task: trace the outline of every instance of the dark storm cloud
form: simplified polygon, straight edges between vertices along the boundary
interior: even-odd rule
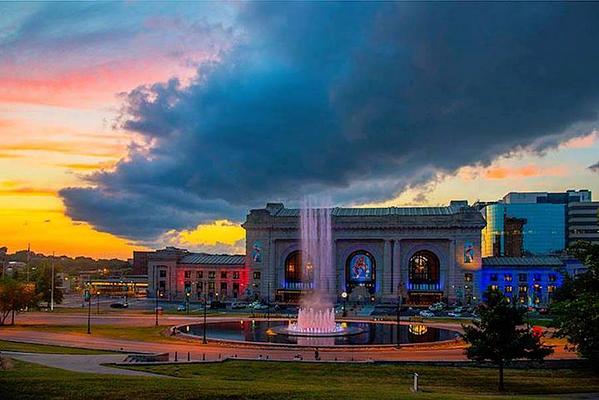
[[[200,67],[196,82],[184,88],[175,81],[136,89],[128,95],[123,114],[123,127],[142,134],[155,144],[149,155],[132,153],[130,161],[120,163],[115,172],[93,175],[94,189],[69,188],[62,191],[70,216],[88,221],[102,229],[139,240],[169,229],[188,228],[217,216],[241,220],[246,209],[274,199],[292,200],[307,192],[327,192],[335,201],[346,203],[386,199],[408,187],[431,181],[439,172],[450,173],[465,165],[488,163],[498,156],[522,148],[544,149],[572,135],[571,126],[596,123],[599,97],[599,52],[599,6],[595,4],[447,3],[252,3],[241,9],[238,22],[245,32],[243,40],[218,63]]]

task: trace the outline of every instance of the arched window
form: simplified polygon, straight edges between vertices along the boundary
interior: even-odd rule
[[[299,250],[293,252],[288,255],[285,261],[285,279],[287,283],[297,283],[302,282],[303,275],[302,266],[301,252]]]
[[[353,252],[347,259],[346,265],[348,281],[351,283],[365,283],[374,281],[375,267],[375,259],[369,252],[362,250]]]
[[[427,283],[439,283],[440,279],[440,265],[438,257],[430,251],[417,251],[410,259],[409,264],[409,277],[410,283],[418,284]]]

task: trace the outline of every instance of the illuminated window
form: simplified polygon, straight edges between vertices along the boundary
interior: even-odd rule
[[[285,279],[287,283],[297,283],[302,282],[303,278],[301,251],[294,251],[288,255],[285,261]]]
[[[471,273],[465,273],[464,278],[465,282],[472,282],[473,280],[473,274]]]
[[[418,251],[410,258],[409,265],[409,277],[410,283],[420,284],[421,283],[437,283],[440,279],[440,272],[439,261],[436,255],[429,251]]]
[[[510,285],[506,286],[505,287],[505,292],[508,293],[512,293],[513,289],[514,288]]]
[[[547,289],[548,293],[554,293],[556,289],[556,286],[554,285],[548,285]]]
[[[184,278],[187,279],[191,279],[191,271],[184,271]]]
[[[210,291],[214,291],[215,285],[215,283],[213,282],[209,282],[208,285],[208,290]]]
[[[240,277],[240,273],[238,271],[234,271],[236,272],[233,272],[233,279],[239,279]]]
[[[490,285],[489,287],[491,291],[498,291],[498,285]]]
[[[526,293],[528,291],[528,287],[525,285],[520,285],[519,288],[519,292],[522,293]]]
[[[208,278],[211,279],[215,279],[216,273],[215,271],[209,271],[208,274]]]
[[[507,282],[512,282],[513,278],[512,279],[512,274],[505,274],[504,277],[504,281]]]
[[[198,271],[196,274],[197,279],[203,279],[203,271]]]
[[[253,279],[257,280],[261,279],[261,275],[260,271],[255,271],[253,274]]]

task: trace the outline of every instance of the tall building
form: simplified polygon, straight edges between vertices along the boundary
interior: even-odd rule
[[[580,204],[578,212],[573,209],[577,207],[572,207],[574,213],[591,211],[585,204],[591,204],[591,192],[587,190],[569,190],[561,193],[543,192],[511,192],[497,202],[481,205],[481,211],[487,222],[487,226],[482,230],[482,257],[500,256],[521,257],[519,256],[558,254],[564,251],[570,242],[569,238],[570,204]]]
[[[568,204],[568,245],[571,245],[579,240],[588,241],[594,244],[599,244],[599,202],[592,202],[573,202]]]

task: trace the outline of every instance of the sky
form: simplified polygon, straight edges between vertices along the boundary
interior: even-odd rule
[[[599,3],[523,3],[147,2],[0,3],[0,242],[12,251],[30,247],[39,252],[100,257],[131,257],[131,251],[172,245],[199,251],[242,254],[245,234],[240,224],[249,210],[277,200],[294,207],[307,194],[328,196],[338,206],[443,205],[453,199],[496,200],[511,191],[557,191],[585,188],[599,194],[599,52]]]

